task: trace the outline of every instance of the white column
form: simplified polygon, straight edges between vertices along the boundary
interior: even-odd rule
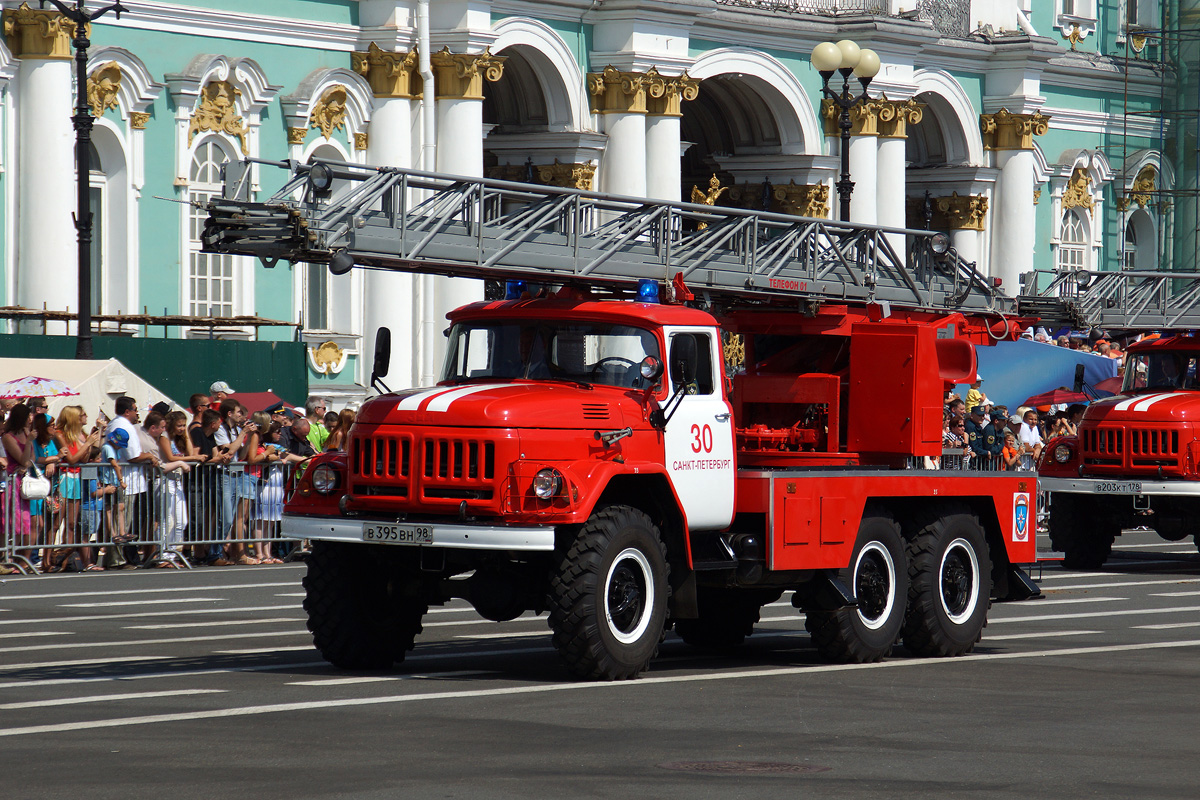
[[[996,161],[1000,171],[996,189],[996,206],[990,275],[1001,278],[1004,292],[1014,295],[1019,292],[1019,275],[1033,269],[1033,255],[1035,240],[1035,218],[1033,201],[1035,157],[1030,149],[996,150]]]
[[[901,136],[879,136],[878,142],[876,183],[875,187],[877,224],[898,228],[906,227],[906,175],[905,138]],[[905,237],[897,234],[887,234],[887,238],[901,260],[905,257]]]
[[[646,159],[646,196],[671,201],[680,201],[681,194],[680,117],[671,115],[647,115],[646,120],[646,137],[645,141]]]
[[[384,325],[391,330],[391,362],[386,384],[394,390],[413,387],[418,384],[417,363],[417,336],[415,306],[420,300],[414,296],[414,276],[410,273],[367,269],[364,273],[364,350],[361,357],[365,364],[362,380],[369,381],[377,330]],[[368,129],[368,160],[371,165],[402,167],[412,166],[412,101],[406,97],[381,97],[376,99],[376,106]]]
[[[76,187],[72,95],[73,70],[71,61],[54,58],[29,58],[21,61],[17,78],[20,101],[17,171],[19,220],[18,224],[17,303],[28,308],[42,308],[43,303],[51,310],[78,310],[78,274],[77,241],[73,218],[76,207]]]
[[[855,188],[851,196],[851,222],[875,224],[877,220],[876,197],[878,142],[878,136],[866,134],[851,136],[849,151],[850,176]]]
[[[981,250],[982,231],[971,229],[952,229],[950,232],[951,244],[961,258],[968,262],[975,262],[978,267],[982,255]],[[1003,289],[1008,295],[1016,294],[1017,290],[1006,280],[1003,285]]]
[[[647,193],[647,176],[646,171],[647,155],[646,118],[643,112],[612,112],[604,115],[604,127],[609,139],[600,165],[599,188],[601,192],[639,197],[645,197]],[[678,145],[676,145],[674,159],[678,162]]]

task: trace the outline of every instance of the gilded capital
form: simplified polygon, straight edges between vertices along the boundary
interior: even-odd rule
[[[1045,134],[1048,129],[1049,116],[1040,113],[1026,114],[1012,114],[1005,109],[1000,109],[996,114],[980,114],[980,125],[986,149],[1001,150],[1028,150],[1033,148],[1033,137]]]
[[[587,85],[593,113],[645,113],[647,109],[647,73],[623,72],[610,65],[606,67],[602,73],[589,73],[587,77]]]
[[[366,151],[368,148],[368,134],[364,132],[354,133],[354,146],[357,151]]]
[[[945,227],[954,230],[970,230],[983,231],[986,226],[986,215],[988,208],[988,199],[981,196],[960,196],[955,192],[949,197],[942,197],[934,199],[934,208],[945,220]]]
[[[555,158],[553,165],[539,165],[535,167],[538,179],[544,185],[585,190],[592,190],[596,166],[586,163],[561,163]]]
[[[147,112],[131,112],[130,117],[131,127],[136,130],[144,130],[147,126],[151,115]]]
[[[92,72],[87,82],[87,98],[93,117],[101,118],[108,109],[119,109],[117,98],[122,76],[121,70],[117,62],[108,62]]]
[[[878,101],[879,137],[884,138],[906,138],[908,124],[919,124],[923,117],[924,105],[911,98],[903,101],[889,101],[885,97]]]
[[[850,109],[851,135],[858,136],[866,135],[873,136],[879,135],[880,112],[882,107],[882,101],[868,98],[853,105]],[[821,102],[821,115],[824,122],[824,131],[827,136],[839,136],[841,132],[839,124],[841,111],[838,105],[832,99],[826,98]]]
[[[32,9],[26,1],[17,8],[3,11],[3,32],[10,50],[15,57],[22,59],[72,59],[71,42],[77,31],[77,25],[54,10]],[[84,31],[90,34],[89,26]]]
[[[646,74],[646,109],[648,114],[662,116],[681,116],[681,102],[694,100],[698,95],[700,81],[692,78],[685,73],[678,77],[666,77],[659,74],[656,68],[652,67]]]
[[[209,131],[224,133],[239,139],[243,155],[249,155],[247,135],[249,131],[236,109],[236,100],[242,93],[228,81],[209,81],[203,90],[199,105],[194,112],[191,121],[188,140],[190,145],[196,133]]]
[[[303,145],[307,136],[308,128],[302,127],[289,127],[287,130],[287,140],[289,145]]]
[[[405,53],[389,52],[382,50],[373,41],[366,52],[355,52],[351,54],[353,70],[364,77],[370,85],[375,96],[382,98],[401,98],[410,99],[421,93],[421,80],[417,68],[417,53],[415,49]]]
[[[506,57],[492,55],[489,50],[476,54],[453,54],[447,47],[440,52],[432,54],[430,58],[436,81],[436,93],[438,99],[469,99],[482,100],[483,81],[496,82],[501,78]]]
[[[828,218],[830,213],[829,202],[829,186],[825,184],[805,185],[797,185],[791,180],[787,186],[774,186],[773,196],[780,205],[782,213],[791,214],[805,217]]]

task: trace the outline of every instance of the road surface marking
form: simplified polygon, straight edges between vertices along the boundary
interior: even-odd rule
[[[1171,578],[1167,579],[1086,584],[1058,586],[1049,589],[1042,587],[1044,591],[1051,591],[1056,592],[1070,590],[1105,588],[1121,588],[1129,586],[1170,585],[1200,583],[1200,578],[1194,579]]]
[[[218,689],[186,689],[182,690],[174,690],[134,693],[128,693],[42,700],[30,702],[0,704],[0,710],[12,710],[28,708],[35,708],[115,701],[191,695],[225,693],[230,690]]]
[[[1191,622],[1169,623],[1165,623],[1137,626],[1132,626],[1136,629],[1155,630],[1161,630],[1191,627],[1200,627],[1200,621],[1193,621]]]
[[[518,638],[544,636],[549,636],[553,634],[549,629],[544,631],[481,634],[472,635],[468,634],[454,636],[458,639],[472,639],[476,640],[510,638]]]
[[[1031,605],[1038,607],[1050,605],[1079,604],[1097,602],[1120,601],[1126,601],[1130,598],[1121,597],[1101,596],[1096,597],[1074,598],[1064,598],[1037,600],[1030,600]]]
[[[70,643],[43,645],[34,645],[0,648],[0,653],[8,653],[55,649],[158,645],[172,643],[202,642],[265,637],[310,635],[306,629],[292,631],[280,631],[256,632],[210,636],[181,637],[141,640],[137,639],[102,642],[82,642],[74,641]],[[14,669],[10,666],[0,665],[0,670]]]
[[[159,624],[124,626],[123,630],[172,630],[182,628],[213,627],[221,627],[237,625],[266,624],[304,622],[306,618],[300,617],[289,617],[283,618],[246,619],[242,620],[209,620],[200,622],[171,624]],[[18,634],[7,634],[14,636]]]
[[[1026,633],[1002,635],[990,635],[986,637],[986,641],[992,642],[993,641],[1014,640],[1035,638],[1054,637],[1100,634],[1102,631],[1077,630],[1072,631],[1056,631],[1040,633]]]
[[[20,638],[39,637],[54,636],[73,635],[75,632],[64,631],[58,632],[40,631],[34,632],[12,633],[0,634],[0,639],[9,638]]]
[[[86,615],[63,617],[38,617],[15,620],[0,620],[0,625],[25,624],[43,624],[87,621],[128,619],[196,614],[238,613],[243,612],[296,610],[295,605],[276,605],[272,606],[228,607],[202,609],[194,608],[183,608],[163,611],[143,612],[135,612],[116,614]]]
[[[1153,608],[1112,611],[1087,612],[1053,615],[1026,615],[988,619],[988,625],[1007,623],[1054,620],[1104,617],[1126,615],[1150,615],[1200,611],[1200,606],[1188,606],[1186,607]]]
[[[113,607],[143,605],[153,604],[153,605],[181,603],[218,602],[227,600],[227,598],[207,597],[197,598],[149,598],[140,600],[61,604],[57,607],[64,608],[90,608]]]
[[[878,669],[910,668],[918,665],[931,668],[953,665],[983,664],[989,662],[1193,647],[1200,647],[1200,640],[1068,648],[1017,653],[973,654],[953,659],[911,659],[862,664],[843,664],[698,673],[689,675],[647,676],[635,681],[607,682],[574,682],[421,693],[359,698],[343,698],[152,715],[6,728],[0,729],[0,737],[67,732],[143,725],[168,722],[187,722],[279,713],[333,709],[343,711],[348,707],[537,694],[567,691],[636,691],[641,687],[672,683],[693,683],[736,679],[805,676]]]
[[[6,665],[0,665],[0,671],[14,671],[26,669],[57,668],[55,667],[74,666],[97,665],[140,661],[166,660],[173,656],[121,656],[110,658],[87,659],[51,662],[42,662]],[[20,685],[28,685],[26,682]]]
[[[201,592],[223,591],[230,589],[261,588],[291,586],[299,585],[298,581],[268,582],[220,585],[209,585],[194,587],[147,588],[142,589],[99,591],[69,592],[6,596],[4,601],[15,600],[50,599],[95,596],[142,595],[157,593]]]
[[[1194,590],[1192,591],[1166,592],[1160,593],[1152,593],[1148,596],[1157,597],[1189,597],[1200,596],[1200,591]]]

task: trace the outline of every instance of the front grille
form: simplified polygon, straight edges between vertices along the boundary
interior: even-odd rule
[[[1171,470],[1181,469],[1180,458],[1180,433],[1178,429],[1171,429],[1123,427],[1082,428],[1079,434],[1082,460],[1087,467],[1110,468],[1103,471],[1149,469],[1157,470],[1164,468]]]
[[[410,435],[398,436],[352,437],[350,460],[352,473],[355,477],[383,479],[387,478],[400,479],[408,477],[412,443]]]
[[[354,436],[351,440],[349,458],[353,493],[359,496],[405,500],[415,503],[426,501],[454,502],[491,500],[496,495],[496,445],[495,441],[453,436],[426,435],[410,432],[388,432]]]

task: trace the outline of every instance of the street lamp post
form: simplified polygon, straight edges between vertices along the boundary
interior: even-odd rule
[[[85,0],[75,0],[73,7],[58,0],[40,0],[40,8],[48,1],[66,18],[75,23],[75,34],[72,44],[76,52],[76,111],[72,118],[76,135],[77,190],[77,211],[75,217],[78,245],[78,310],[76,359],[91,359],[93,355],[92,347],[91,294],[91,248],[93,236],[93,223],[90,208],[90,146],[93,123],[87,96],[87,50],[91,44],[87,34],[87,25],[112,10],[119,20],[120,13],[127,10],[118,2],[90,13],[85,9]]]
[[[841,176],[836,185],[840,201],[840,214],[843,221],[848,221],[850,217],[850,202],[854,184],[850,176],[849,154],[851,125],[850,110],[854,105],[867,99],[867,88],[880,68],[880,59],[874,51],[861,48],[852,40],[842,40],[836,43],[826,41],[816,46],[811,55],[811,62],[821,75],[823,95],[835,103],[840,110],[839,127],[841,134]],[[829,83],[835,71],[842,75],[842,86],[840,94],[830,89]],[[850,79],[852,74],[858,77],[863,91],[856,97],[851,94]]]

